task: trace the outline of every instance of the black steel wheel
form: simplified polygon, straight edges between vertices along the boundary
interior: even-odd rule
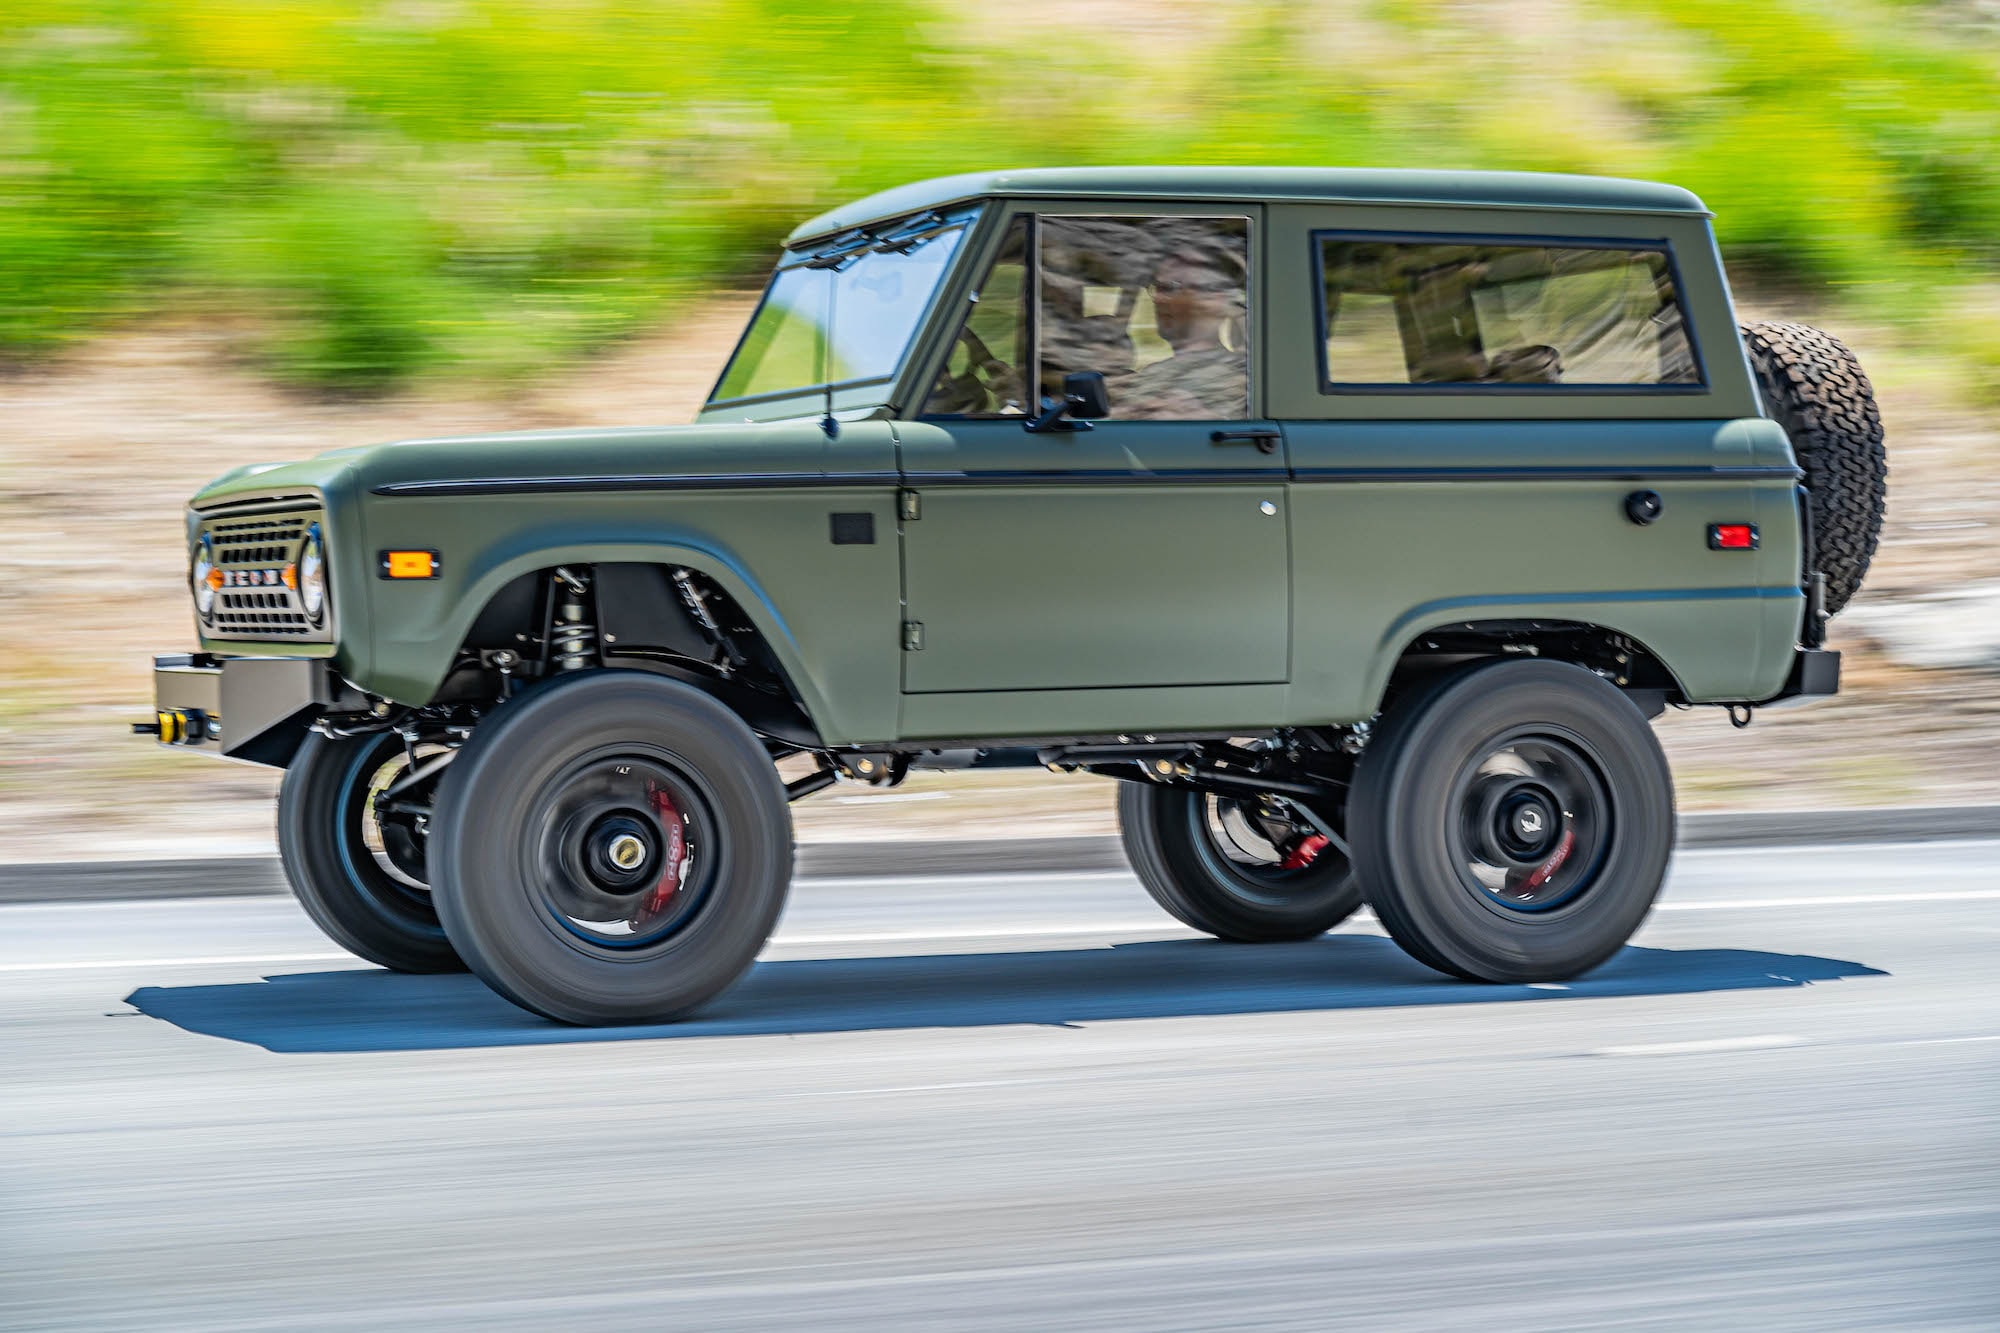
[[[460,970],[464,967],[439,920],[428,885],[428,807],[437,779],[422,772],[443,750],[419,750],[414,783],[410,757],[399,735],[383,733],[339,739],[309,734],[287,770],[278,797],[279,848],[286,875],[306,912],[334,942],[363,958],[396,971],[422,973]]]
[[[1121,836],[1127,856],[1150,896],[1175,918],[1194,929],[1239,943],[1306,939],[1323,933],[1357,910],[1362,900],[1348,857],[1289,797],[1226,795],[1128,781],[1121,785],[1119,800]],[[1341,812],[1337,809],[1315,809],[1317,819],[1338,834]]]
[[[1390,710],[1357,768],[1350,831],[1364,895],[1392,936],[1417,960],[1458,977],[1499,982],[1553,981],[1575,976],[1605,961],[1637,931],[1658,893],[1671,852],[1675,823],[1671,775],[1654,734],[1640,710],[1612,685],[1581,667],[1542,660],[1480,664],[1415,691]]]
[[[679,682],[637,672],[605,671],[562,677],[500,708],[476,729],[441,785],[432,858],[440,917],[467,964],[502,995],[546,1017],[577,1024],[638,1023],[678,1018],[722,991],[747,969],[774,926],[788,890],[792,861],[791,824],[784,790],[765,748],[741,721],[709,697]]]

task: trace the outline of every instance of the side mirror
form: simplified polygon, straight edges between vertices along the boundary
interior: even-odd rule
[[[1069,416],[1079,421],[1088,421],[1106,418],[1112,414],[1104,374],[1094,371],[1068,373],[1064,380],[1065,405]]]
[[[1042,415],[1023,424],[1031,432],[1091,430],[1092,421],[1108,417],[1111,409],[1104,377],[1101,372],[1083,371],[1066,374],[1062,399],[1044,398]]]

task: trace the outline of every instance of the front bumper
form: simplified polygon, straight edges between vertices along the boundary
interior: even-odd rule
[[[155,736],[161,744],[208,750],[231,758],[278,767],[287,766],[314,718],[329,710],[358,711],[368,702],[334,672],[331,662],[323,658],[235,657],[196,653],[155,656],[154,674],[155,714],[153,723],[138,725],[135,730]]]

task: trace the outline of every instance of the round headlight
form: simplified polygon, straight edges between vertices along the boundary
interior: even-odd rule
[[[302,609],[310,620],[316,624],[323,618],[327,595],[327,576],[323,537],[319,525],[314,523],[308,531],[297,562],[297,591]]]
[[[204,621],[211,616],[220,583],[211,540],[204,534],[196,548],[190,575],[190,587],[198,614]]]

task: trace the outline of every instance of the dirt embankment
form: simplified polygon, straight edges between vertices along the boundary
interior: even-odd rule
[[[188,644],[192,632],[183,581],[181,507],[189,492],[225,468],[372,440],[553,425],[685,422],[709,387],[748,307],[747,297],[720,298],[658,337],[637,341],[588,365],[513,392],[429,393],[377,402],[315,402],[284,395],[228,360],[225,339],[197,330],[155,327],[99,341],[58,366],[0,379],[0,803],[0,858],[16,860],[136,854],[174,847],[254,851],[269,849],[272,773],[162,751],[121,732],[149,708],[149,653]],[[1834,643],[1849,652],[1848,690],[1836,701],[1760,715],[1751,730],[1734,732],[1717,709],[1670,715],[1661,722],[1687,809],[2000,801],[2000,693],[1991,674],[1904,669],[1837,621]],[[1892,485],[1888,535],[1860,607],[2000,576],[2000,430],[1963,407],[1944,375],[1919,355],[1845,328],[1879,382],[1890,431]],[[801,837],[1000,836],[1108,831],[1112,826],[1108,783],[1015,776],[917,778],[898,793],[833,792],[797,807]]]

